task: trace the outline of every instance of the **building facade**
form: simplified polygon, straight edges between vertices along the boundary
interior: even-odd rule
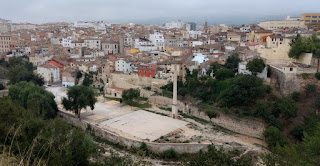
[[[1,53],[5,52],[9,52],[10,51],[11,37],[10,35],[0,35],[0,53],[3,52]]]

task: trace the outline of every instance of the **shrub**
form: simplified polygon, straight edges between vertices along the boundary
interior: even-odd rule
[[[263,134],[264,134],[266,142],[266,144],[267,142],[270,148],[275,147],[278,143],[281,146],[283,146],[287,144],[287,141],[283,135],[281,134],[279,129],[273,126],[268,127],[266,130],[265,130]]]
[[[291,135],[296,139],[300,141],[302,141],[303,137],[303,134],[304,130],[302,126],[298,125],[294,127],[290,132]]]
[[[1,82],[0,84],[0,90],[4,90],[5,88],[5,87]]]
[[[298,100],[299,102],[300,97],[300,93],[298,92],[293,92],[291,95],[291,99],[297,102]]]
[[[303,79],[309,79],[310,78],[310,74],[306,73],[302,73],[301,75]]]
[[[168,150],[166,150],[162,153],[164,154],[162,154],[165,159],[173,159],[178,157],[177,151],[176,153],[172,148]]]
[[[316,90],[317,86],[314,84],[307,84],[305,87],[305,91],[307,96],[312,94],[316,92]]]
[[[270,113],[270,107],[271,103],[265,100],[258,100],[256,103],[256,107],[255,116],[264,117],[268,117],[268,116]]]
[[[265,118],[265,120],[269,126],[273,126],[278,128],[279,129],[283,128],[282,127],[282,123],[273,115],[269,115],[269,116]]]
[[[291,99],[285,98],[281,98],[283,99],[277,99],[273,105],[272,114],[277,117],[281,114],[283,117],[288,119],[289,118],[298,116],[297,115],[297,111],[298,109],[295,102]]]
[[[212,110],[209,110],[206,112],[208,116],[210,119],[211,121],[212,118],[216,118],[217,117],[217,113],[216,112]]]
[[[320,72],[316,72],[318,73],[315,73],[315,77],[319,80],[320,80]]]
[[[215,74],[215,78],[218,80],[223,80],[234,77],[234,74],[232,70],[230,69],[220,69],[216,71]]]
[[[145,152],[145,154],[148,154],[149,151],[147,146],[145,142],[142,142],[139,148],[141,150]]]
[[[265,86],[266,93],[270,94],[272,89],[270,85],[266,85],[268,86]]]
[[[319,111],[320,107],[320,97],[319,95],[316,99],[315,104],[315,106]]]

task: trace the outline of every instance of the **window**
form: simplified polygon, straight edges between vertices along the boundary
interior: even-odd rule
[[[306,16],[306,18],[311,18],[311,16]]]
[[[317,16],[312,16],[312,18],[317,18]]]
[[[312,22],[317,22],[317,20],[312,20]]]
[[[293,68],[290,68],[290,71],[293,71]]]

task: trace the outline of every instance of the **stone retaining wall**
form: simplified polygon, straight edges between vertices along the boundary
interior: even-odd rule
[[[266,127],[264,123],[260,121],[254,119],[242,118],[238,118],[226,115],[223,113],[219,113],[219,117],[215,118],[212,118],[211,121],[219,125],[220,126],[232,131],[245,135],[257,138],[261,138],[262,139],[264,138],[263,133]],[[205,112],[199,111],[199,109],[193,105],[184,103],[180,101],[178,101],[178,110],[179,110],[191,116],[193,116],[210,121],[209,117],[207,116]],[[167,108],[171,108],[172,103],[172,99],[167,97],[161,96],[149,96],[151,97],[148,97],[150,103],[154,104]]]
[[[87,130],[89,125],[90,125],[91,132],[96,136],[100,137],[114,143],[128,148],[133,147],[140,147],[142,141],[123,137],[113,132],[103,129],[84,120],[80,120],[74,116],[63,112],[58,112],[58,116],[74,126],[81,128],[83,130]],[[186,153],[190,153],[192,154],[197,153],[201,150],[205,151],[210,144],[192,143],[161,143],[149,142],[145,142],[149,150],[153,152],[160,153],[161,153],[166,150],[172,149],[178,153],[181,154]],[[237,149],[244,152],[245,148],[241,146],[219,145],[213,145],[218,149],[222,149],[225,151],[230,151],[236,149]]]

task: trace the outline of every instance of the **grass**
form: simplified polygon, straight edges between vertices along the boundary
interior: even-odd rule
[[[131,106],[143,109],[148,108],[150,108],[152,105],[147,102],[145,103],[141,103],[138,101],[125,101],[124,103]]]
[[[120,98],[117,98],[105,97],[106,99],[111,100],[120,101]]]
[[[172,108],[158,107],[161,109],[167,111],[172,112]]]
[[[153,113],[160,115],[170,117],[166,114],[157,112],[150,110],[145,110],[145,111]]]
[[[187,118],[192,119],[200,123],[205,124],[209,124],[210,122],[206,120],[193,116],[188,115],[180,111],[179,110],[180,115],[184,118]]]

